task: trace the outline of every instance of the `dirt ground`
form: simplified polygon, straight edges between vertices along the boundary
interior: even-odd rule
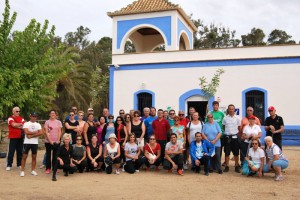
[[[230,162],[230,172],[220,175],[216,173],[212,173],[207,177],[202,174],[196,174],[188,170],[184,172],[184,176],[180,176],[176,174],[169,174],[164,170],[160,170],[159,172],[151,171],[146,172],[142,170],[138,173],[132,175],[122,172],[121,175],[100,173],[93,172],[80,174],[77,173],[65,178],[62,173],[57,174],[58,182],[51,181],[51,174],[45,174],[43,169],[38,169],[44,154],[43,150],[38,151],[38,164],[37,168],[38,176],[35,177],[30,174],[31,164],[29,155],[25,171],[25,177],[19,177],[20,170],[14,165],[11,171],[5,171],[5,159],[0,159],[0,200],[17,199],[39,199],[43,200],[50,199],[137,199],[212,199],[216,200],[220,199],[245,200],[249,199],[300,200],[300,162],[298,158],[300,151],[300,147],[284,147],[284,153],[290,162],[290,166],[286,170],[284,174],[284,181],[280,182],[276,182],[272,179],[273,174],[266,174],[263,178],[253,177],[246,177],[234,172],[233,161]]]

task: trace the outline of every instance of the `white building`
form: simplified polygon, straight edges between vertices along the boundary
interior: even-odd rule
[[[174,5],[163,0],[139,0],[118,11],[107,13],[113,20],[113,34],[112,63],[110,67],[110,103],[109,108],[111,113],[118,114],[118,110],[122,108],[127,112],[131,109],[140,110],[145,106],[166,109],[170,108],[187,111],[189,106],[194,106],[204,116],[207,104],[211,107],[212,101],[219,99],[221,107],[226,108],[230,103],[235,105],[241,118],[245,116],[246,106],[253,106],[256,115],[263,120],[268,116],[267,107],[273,105],[276,109],[278,114],[283,117],[286,129],[299,134],[300,130],[300,120],[298,116],[300,109],[300,92],[297,88],[300,84],[300,45],[276,46],[198,50],[193,50],[193,34],[197,29],[179,5]],[[199,85],[199,77],[204,76],[209,80],[220,67],[226,71],[221,77],[221,83],[214,98],[208,99],[204,97]],[[124,53],[125,42],[130,39],[136,48],[137,53],[129,54]],[[153,52],[159,45],[165,45],[165,52]]]

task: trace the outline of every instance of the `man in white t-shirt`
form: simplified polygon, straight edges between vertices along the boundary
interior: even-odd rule
[[[183,175],[183,170],[182,172],[183,164],[183,145],[182,141],[178,140],[177,139],[177,135],[174,133],[173,132],[170,136],[170,142],[167,143],[165,149],[165,159],[163,165],[165,167],[163,168],[168,170],[168,172],[171,172],[171,169],[177,169],[177,173],[180,175]]]
[[[32,156],[32,167],[31,174],[35,176],[37,176],[38,175],[36,171],[35,170],[36,165],[36,161],[38,146],[38,138],[41,134],[42,136],[42,129],[40,124],[36,122],[37,116],[38,115],[34,112],[33,111],[30,115],[30,121],[26,122],[23,127],[25,135],[23,150],[23,153],[21,165],[21,171],[20,176],[23,177],[25,176],[25,172],[24,171],[25,165],[29,150],[31,150]]]

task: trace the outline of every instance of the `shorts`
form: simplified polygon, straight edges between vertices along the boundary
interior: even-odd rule
[[[28,154],[29,150],[31,150],[32,154],[36,155],[37,153],[38,148],[38,144],[24,144],[23,147],[23,152],[24,154]]]
[[[239,154],[239,145],[238,138],[230,138],[225,136],[224,141],[224,148],[225,156],[229,156],[230,154],[230,152],[232,152],[234,156],[238,156]]]
[[[257,169],[259,169],[261,164],[260,163],[256,163],[253,161],[251,161],[252,166],[256,168]]]

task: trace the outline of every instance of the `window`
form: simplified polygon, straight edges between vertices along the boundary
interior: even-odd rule
[[[245,110],[250,106],[254,108],[254,115],[260,119],[261,123],[262,124],[263,124],[265,117],[265,96],[264,92],[256,90],[253,90],[246,92],[245,97],[246,95],[246,102],[245,106],[247,106],[244,108]]]

